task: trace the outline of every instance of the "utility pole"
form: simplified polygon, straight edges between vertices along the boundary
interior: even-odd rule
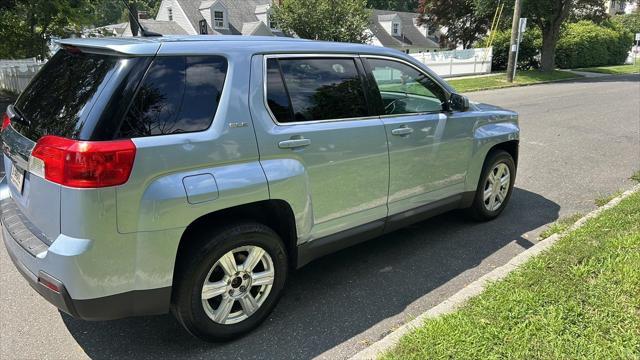
[[[515,69],[517,66],[516,61],[516,53],[518,45],[520,27],[521,5],[521,0],[515,0],[513,17],[512,24],[512,29],[510,45],[509,52],[507,72],[507,81],[511,83],[513,81]]]

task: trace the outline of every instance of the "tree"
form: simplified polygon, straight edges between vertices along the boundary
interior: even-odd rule
[[[371,37],[364,31],[369,27],[371,10],[366,8],[367,0],[284,0],[279,4],[274,4],[272,17],[280,29],[289,34],[295,34],[302,38],[331,41],[365,43]]]
[[[0,34],[1,41],[0,50],[0,58],[12,58],[38,56],[44,57],[48,55],[48,49],[47,44],[52,36],[68,36],[79,31],[81,26],[89,24],[90,5],[88,0],[39,0],[35,1],[23,0],[10,0],[2,3]]]
[[[490,25],[490,20],[486,14],[477,11],[477,3],[473,0],[420,0],[418,11],[420,14],[419,22],[428,26],[430,31],[434,31],[442,27],[446,27],[446,35],[449,41],[455,45],[459,43],[465,48],[470,48],[475,42],[479,40],[488,32]]]
[[[640,33],[640,12],[636,12],[629,14],[617,15],[612,18],[612,23],[616,24],[633,34]]]
[[[564,23],[575,10],[592,7],[603,6],[603,0],[526,0],[523,5],[523,16],[528,17],[532,23],[538,27],[542,33],[541,66],[542,71],[547,72],[553,71],[555,64],[556,49],[561,30]]]

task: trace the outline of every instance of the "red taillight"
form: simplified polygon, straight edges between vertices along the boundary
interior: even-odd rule
[[[11,121],[10,117],[6,114],[8,113],[3,113],[2,118],[2,126],[0,131],[2,131],[7,127],[10,125]]]
[[[112,186],[124,184],[129,178],[134,162],[136,151],[134,143],[130,140],[104,141],[78,141],[55,136],[44,136],[36,144],[31,154],[30,169],[34,174],[39,175],[50,181],[66,186],[78,188],[95,188]]]

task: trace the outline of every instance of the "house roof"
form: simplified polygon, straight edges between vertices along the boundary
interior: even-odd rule
[[[384,46],[398,48],[439,48],[440,46],[434,41],[424,36],[414,24],[415,19],[420,15],[416,13],[387,11],[374,9],[371,16],[371,24],[370,29],[372,33],[380,42]],[[384,29],[379,21],[391,21],[397,15],[401,21],[401,36],[393,36]]]
[[[188,33],[179,25],[174,21],[165,21],[145,19],[144,20],[140,20],[140,22],[145,29],[149,31],[155,32],[164,35],[187,35]]]
[[[221,4],[227,9],[229,25],[229,29],[213,29],[207,24],[209,34],[238,35],[243,34],[243,28],[246,23],[251,23],[259,21],[255,14],[256,7],[260,6],[262,10],[271,4],[271,0],[204,0],[175,0],[177,1],[192,25],[196,31],[199,27],[199,21],[204,19],[200,11],[203,8],[208,8],[216,2]]]

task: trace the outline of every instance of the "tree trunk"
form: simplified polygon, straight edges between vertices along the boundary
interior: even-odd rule
[[[559,29],[543,29],[543,34],[541,54],[541,70],[544,72],[552,72],[555,68],[555,61],[556,47],[558,39],[558,35]]]

